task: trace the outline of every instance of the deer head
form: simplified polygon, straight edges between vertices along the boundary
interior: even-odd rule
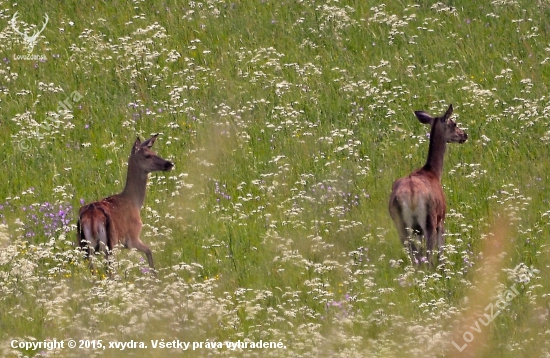
[[[415,114],[419,121],[424,124],[428,124],[433,127],[437,124],[444,124],[443,129],[443,136],[447,144],[448,143],[464,143],[468,137],[466,133],[461,129],[457,125],[454,121],[450,119],[453,112],[453,108],[451,104],[443,116],[434,118],[427,113],[423,111],[415,111]]]
[[[139,136],[136,140],[133,147],[131,152],[130,161],[136,163],[138,167],[146,173],[149,173],[155,171],[168,171],[172,169],[173,165],[171,162],[165,160],[159,156],[151,149],[158,135],[158,134],[141,143]]]

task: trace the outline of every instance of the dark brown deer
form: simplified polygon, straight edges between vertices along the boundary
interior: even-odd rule
[[[389,212],[397,228],[401,241],[409,250],[413,262],[420,263],[423,257],[427,258],[429,265],[433,265],[433,250],[436,243],[441,257],[444,243],[444,223],[446,211],[446,200],[441,184],[444,156],[447,143],[464,143],[468,137],[450,118],[453,112],[453,108],[451,104],[445,114],[440,117],[434,118],[422,111],[414,112],[420,122],[431,126],[428,156],[426,163],[423,167],[413,172],[409,176],[399,179],[394,182],[389,203]],[[422,248],[425,243],[427,255],[423,255]],[[418,239],[421,245],[416,244]]]
[[[133,146],[129,157],[126,183],[123,192],[81,207],[77,224],[77,239],[81,248],[87,251],[88,256],[96,252],[104,252],[106,256],[119,244],[130,249],[134,248],[146,255],[150,267],[154,270],[154,266],[151,249],[139,239],[142,226],[140,212],[145,196],[148,173],[156,171],[168,171],[172,169],[173,164],[157,155],[151,148],[156,140],[157,134],[142,143],[138,137]]]

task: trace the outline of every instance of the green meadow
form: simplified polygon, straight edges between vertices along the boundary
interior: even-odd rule
[[[0,182],[0,355],[8,357],[136,356],[315,357],[550,357],[550,209],[549,205],[550,111],[550,2],[518,0],[472,1],[393,1],[314,0],[58,2],[0,2],[0,143],[3,170]],[[455,120],[468,134],[468,142],[447,146],[442,183],[447,199],[445,262],[433,269],[410,262],[387,210],[392,182],[425,164],[430,130],[414,117],[415,109],[439,116],[453,103]],[[75,242],[78,207],[121,191],[125,183],[128,155],[137,136],[143,139],[159,132],[154,151],[176,165],[172,171],[151,173],[142,214],[141,239],[152,248],[158,275],[152,276],[141,252],[115,249],[112,279],[103,269],[92,275]],[[161,348],[160,342],[189,343],[187,347]],[[44,342],[63,342],[64,346],[49,350]],[[500,247],[492,259],[486,247]],[[67,348],[71,339],[78,347]]]

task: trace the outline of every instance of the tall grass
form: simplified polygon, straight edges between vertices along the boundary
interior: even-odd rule
[[[393,356],[404,354],[441,357],[457,353],[451,342],[464,318],[480,317],[497,294],[515,283],[521,292],[462,354],[482,356],[548,356],[548,243],[550,231],[547,186],[549,177],[550,105],[547,85],[550,73],[549,6],[545,1],[426,2],[322,1],[157,1],[116,3],[2,2],[1,62],[0,133],[4,172],[0,187],[0,347],[3,356],[45,356],[120,355],[117,349],[38,351],[11,348],[12,340],[62,340],[144,341],[150,348],[122,352],[147,356],[181,355],[181,349],[151,349],[151,340],[198,342],[283,342],[286,349],[196,349],[191,356]],[[386,209],[392,182],[424,163],[428,145],[427,129],[414,118],[414,109],[439,115],[451,102],[455,108],[455,119],[470,135],[466,144],[448,146],[442,182],[449,202],[446,223],[446,263],[436,271],[410,265]],[[159,269],[158,280],[142,272],[146,265],[138,253],[123,250],[116,253],[117,279],[91,275],[74,244],[76,215],[81,205],[121,191],[125,181],[126,163],[134,139],[159,132],[156,151],[177,165],[172,172],[152,175],[142,216],[142,239],[152,246]],[[482,249],[499,217],[509,222],[508,245],[496,277],[497,287],[476,287],[475,273],[482,268]],[[9,21],[17,10],[19,30],[31,34],[49,14],[49,22],[32,52],[46,57],[45,62],[15,59],[27,51],[23,38],[14,32]],[[478,305],[472,308],[467,297],[477,289],[486,291]],[[526,267],[536,268],[536,277],[525,279]]]

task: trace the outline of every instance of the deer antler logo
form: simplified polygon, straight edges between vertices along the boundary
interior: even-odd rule
[[[22,36],[27,48],[29,54],[33,52],[34,47],[37,43],[38,36],[42,33],[48,23],[49,18],[47,14],[44,15],[45,20],[44,24],[40,30],[34,32],[32,36],[28,36],[26,32],[20,32],[16,23],[18,12],[16,12],[10,21],[11,26],[14,31],[18,34]]]

